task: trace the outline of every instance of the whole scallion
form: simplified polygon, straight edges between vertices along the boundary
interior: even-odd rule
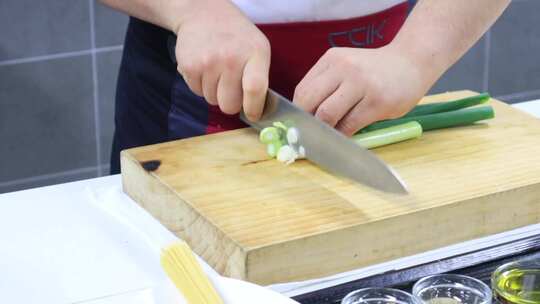
[[[355,134],[352,138],[356,143],[367,149],[370,149],[420,137],[422,134],[422,127],[417,121],[412,121],[401,124],[369,132]]]

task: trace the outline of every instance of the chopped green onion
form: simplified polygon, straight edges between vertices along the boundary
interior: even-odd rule
[[[483,93],[477,95],[471,96],[456,100],[451,101],[434,103],[424,104],[418,105],[405,115],[402,117],[410,117],[431,114],[452,111],[477,105],[482,104],[490,100],[490,95],[487,93]]]
[[[275,127],[267,127],[260,131],[259,138],[262,143],[264,143],[269,144],[269,143],[280,140],[280,134],[279,130]]]
[[[289,145],[295,144],[298,142],[299,138],[299,132],[297,128],[293,127],[292,127],[287,130],[286,138]]]
[[[279,122],[275,122],[274,121],[273,126],[279,129],[281,129],[286,132],[288,128],[286,125],[281,122],[277,121]]]
[[[401,124],[412,121],[417,121],[422,127],[423,131],[431,130],[450,127],[466,125],[479,121],[494,118],[494,112],[492,106],[482,106],[480,107],[475,107],[446,112],[424,115],[419,116],[405,117],[391,120],[387,120],[374,123],[364,128],[359,132],[368,132]]]
[[[357,134],[352,137],[355,142],[367,149],[370,149],[411,139],[420,137],[422,133],[422,128],[420,124],[416,121],[412,121],[403,124],[397,125],[382,129],[379,129],[374,131],[362,133]]]
[[[279,141],[270,142],[272,143],[267,144],[267,154],[271,157],[277,157],[275,156],[279,153],[278,152],[282,146],[282,142],[278,140]]]
[[[298,149],[298,158],[305,158],[306,156],[306,152],[304,147],[303,146],[299,146]]]
[[[277,160],[288,165],[294,162],[298,156],[296,152],[291,146],[287,145],[283,145],[279,150],[277,156]]]

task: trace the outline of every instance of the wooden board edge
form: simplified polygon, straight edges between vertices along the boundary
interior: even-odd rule
[[[274,244],[249,251],[246,264],[247,280],[255,283],[264,285],[313,279],[356,269],[420,253],[465,241],[487,236],[513,229],[540,222],[540,183],[472,199],[434,209],[426,209],[398,217],[393,217],[370,223],[300,239]],[[328,260],[323,257],[333,256],[332,260]],[[447,233],[446,237],[442,238],[440,233]],[[380,240],[387,240],[383,244]]]
[[[128,151],[122,151],[121,156],[122,184],[124,192],[140,205],[163,225],[181,239],[187,242],[193,251],[203,258],[208,264],[221,274],[233,278],[245,280],[246,276],[246,252],[226,235],[203,217],[187,203],[181,200],[178,194],[164,184],[153,174],[145,170],[138,161],[131,156]]]

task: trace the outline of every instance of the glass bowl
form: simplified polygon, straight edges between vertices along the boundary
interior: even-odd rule
[[[388,288],[365,288],[354,291],[350,293],[342,300],[341,304],[422,304],[419,300],[412,295],[406,292],[400,290]]]
[[[413,287],[413,295],[420,299],[423,303],[430,304],[490,304],[492,301],[492,292],[489,286],[481,281],[471,277],[453,274],[441,274],[426,277],[418,281]]]
[[[491,282],[495,297],[500,303],[523,304],[540,304],[540,260],[536,259],[537,260],[522,260],[505,264],[497,268],[492,275]]]

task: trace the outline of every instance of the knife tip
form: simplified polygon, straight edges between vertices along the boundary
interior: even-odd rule
[[[390,190],[390,192],[397,194],[404,195],[408,195],[409,193],[409,189],[406,183],[405,182],[395,170],[390,167],[389,169],[392,173],[395,178],[395,182],[392,186]]]

